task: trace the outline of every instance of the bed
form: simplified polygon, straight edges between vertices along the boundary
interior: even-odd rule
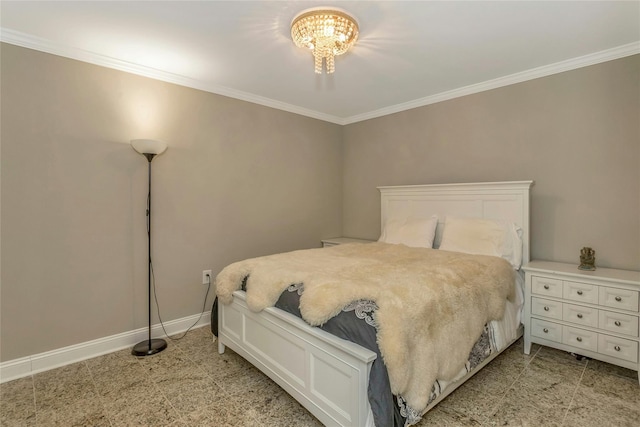
[[[341,338],[318,327],[311,326],[299,317],[282,309],[268,306],[257,312],[251,309],[244,290],[235,290],[227,304],[218,304],[217,332],[219,353],[229,347],[262,371],[299,402],[326,426],[375,426],[374,414],[370,400],[370,376],[376,360],[380,361],[380,352]],[[369,244],[366,250],[388,254],[384,251],[406,246],[396,245],[385,233],[390,232],[393,224],[435,220],[433,240],[433,248],[440,248],[446,223],[448,233],[445,237],[446,248],[438,256],[452,250],[449,231],[454,229],[454,220],[470,218],[512,224],[517,227],[521,244],[518,264],[514,266],[513,294],[517,297],[505,302],[504,311],[510,313],[508,325],[499,325],[501,331],[506,330],[500,345],[480,360],[447,381],[440,382],[435,393],[436,384],[423,386],[431,391],[427,406],[420,409],[419,414],[403,414],[407,419],[407,425],[413,423],[522,335],[519,317],[522,303],[521,274],[517,267],[529,261],[529,192],[532,181],[379,187],[381,198],[381,238],[384,243]],[[339,248],[313,249],[307,251],[325,251],[336,250],[336,256],[364,250],[355,244]],[[295,294],[297,283],[291,283],[289,291],[281,294]],[[498,319],[485,324],[485,332],[490,325],[498,325]],[[335,255],[329,252],[321,252],[326,258]]]

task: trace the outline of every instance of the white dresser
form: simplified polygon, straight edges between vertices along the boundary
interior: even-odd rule
[[[542,261],[533,261],[523,267],[525,274],[525,301],[523,322],[525,326],[525,353],[529,354],[532,342],[578,354],[638,371],[640,380],[639,338],[640,316],[640,272],[602,268],[592,271],[580,271],[576,265]]]
[[[359,239],[355,238],[343,237],[334,237],[336,238],[325,239],[321,240],[322,244],[322,247],[327,247],[334,246],[342,244],[351,243],[370,243],[374,240]]]

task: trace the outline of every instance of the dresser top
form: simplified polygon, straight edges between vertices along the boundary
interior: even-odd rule
[[[591,271],[579,270],[577,264],[570,264],[546,261],[532,261],[522,267],[526,272],[537,272],[549,274],[561,274],[565,276],[571,276],[578,279],[583,278],[590,278],[610,280],[618,282],[636,285],[640,286],[640,271],[624,270],[597,267],[596,271]]]

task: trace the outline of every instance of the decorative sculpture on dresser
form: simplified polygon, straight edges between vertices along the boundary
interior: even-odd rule
[[[585,270],[590,271],[596,270],[595,263],[595,250],[589,247],[582,247],[580,255],[580,264],[578,268],[581,270]]]

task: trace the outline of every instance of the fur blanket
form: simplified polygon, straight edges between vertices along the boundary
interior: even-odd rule
[[[378,344],[389,373],[392,392],[403,397],[409,406],[420,412],[427,406],[431,386],[436,379],[451,380],[463,367],[474,344],[480,336],[487,322],[503,317],[506,298],[513,299],[514,270],[507,261],[498,257],[474,255],[382,243],[340,245],[327,248],[303,250],[245,260],[227,266],[216,278],[217,295],[222,303],[228,304],[246,276],[247,304],[251,310],[257,312],[276,303],[281,293],[291,284],[304,283],[304,291],[300,299],[302,317],[311,325],[321,325],[354,300],[365,299],[375,301],[379,308],[375,314]]]

